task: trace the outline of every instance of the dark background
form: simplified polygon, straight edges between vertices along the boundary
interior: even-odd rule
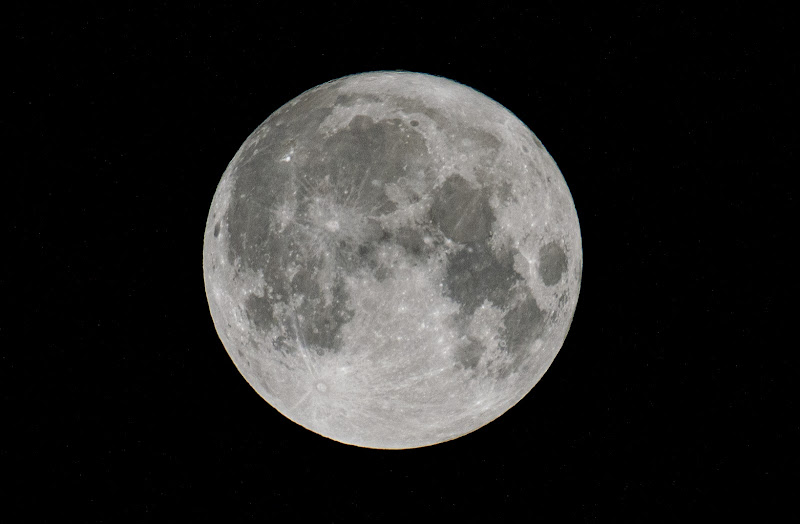
[[[31,521],[131,522],[287,520],[312,516],[321,523],[401,517],[417,522],[453,515],[520,521],[542,516],[581,521],[680,521],[753,512],[763,518],[787,509],[798,488],[797,342],[784,341],[796,312],[782,305],[796,285],[789,230],[795,195],[788,183],[796,158],[797,62],[788,9],[740,3],[709,11],[650,1],[623,8],[537,3],[431,6],[376,2],[280,3],[168,3],[60,7],[17,4],[6,18],[2,129],[5,155],[3,296],[11,311],[2,321],[2,389],[5,426],[0,467],[15,486],[4,498]],[[423,449],[388,452],[346,446],[313,434],[280,415],[256,394],[234,368],[213,327],[204,292],[201,254],[205,220],[217,182],[243,140],[273,111],[308,88],[348,74],[395,68],[444,76],[475,88],[506,106],[536,133],[560,166],[574,198],[583,231],[584,267],[581,295],[568,338],[552,367],[530,394],[497,421],[455,441]]]

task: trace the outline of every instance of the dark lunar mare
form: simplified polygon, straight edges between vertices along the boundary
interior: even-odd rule
[[[228,260],[232,265],[238,257],[244,268],[257,268],[262,266],[272,247],[270,241],[270,216],[276,205],[292,190],[290,185],[294,167],[288,163],[278,161],[296,141],[297,137],[304,137],[317,130],[320,125],[333,111],[332,103],[335,99],[335,90],[330,87],[322,87],[301,95],[296,106],[285,105],[273,114],[247,141],[251,141],[264,125],[269,125],[269,130],[257,144],[258,152],[252,152],[233,167],[233,183],[232,198],[226,213],[228,228]]]
[[[505,376],[512,371],[516,370],[524,360],[531,345],[543,335],[546,322],[545,312],[540,309],[533,295],[526,286],[518,286],[514,304],[504,316],[503,321],[503,348],[511,354],[513,359],[512,364],[507,368],[501,371],[500,376]]]
[[[498,417],[532,387],[558,352],[575,309],[581,270],[580,234],[571,199],[556,167],[537,140],[501,106],[445,79],[397,72],[381,72],[335,80],[306,92],[276,111],[242,145],[218,189],[207,225],[204,248],[206,291],[216,327],[239,370],[268,402],[294,422],[335,440],[360,446],[390,449],[429,445],[463,435]],[[378,319],[405,300],[392,296],[396,291],[417,304],[395,316],[396,326],[361,325],[362,308],[380,308]],[[355,338],[376,336],[377,348],[351,346],[350,328]],[[281,353],[303,352],[292,357],[267,352],[272,348]],[[362,289],[376,278],[385,283]],[[413,318],[425,318],[425,324],[413,326]]]
[[[458,174],[453,174],[447,178],[441,187],[436,191],[430,211],[431,218],[445,236],[458,243],[471,242],[480,242],[486,240],[491,234],[492,225],[495,220],[487,194],[479,188],[474,188],[470,186],[469,182]]]
[[[297,174],[304,182],[301,186],[301,195],[307,203],[323,179],[328,182],[319,189],[332,191],[335,199],[344,205],[350,206],[361,214],[372,216],[385,214],[396,210],[397,205],[387,197],[384,187],[389,183],[396,182],[407,173],[431,170],[425,141],[421,134],[406,126],[402,120],[395,119],[375,121],[366,115],[355,115],[347,126],[327,138],[316,136],[304,143],[313,150],[307,163],[299,169]]]
[[[328,137],[319,132],[319,125],[333,113],[334,105],[349,106],[365,101],[380,102],[379,96],[338,94],[334,86],[325,86],[302,95],[294,106],[286,104],[265,123],[270,129],[257,144],[258,153],[246,154],[234,168],[232,200],[227,212],[229,260],[244,269],[263,271],[266,288],[248,296],[244,307],[253,326],[265,334],[277,326],[281,333],[272,341],[279,350],[292,353],[299,343],[316,352],[336,351],[342,347],[341,329],[355,314],[350,308],[342,274],[365,270],[374,272],[380,280],[390,277],[390,270],[376,266],[375,249],[381,242],[393,242],[403,247],[410,258],[423,260],[436,249],[424,242],[424,233],[436,238],[447,237],[462,246],[447,255],[446,294],[460,305],[459,319],[462,327],[485,300],[505,311],[501,348],[513,354],[516,364],[536,337],[541,335],[544,317],[533,296],[520,285],[522,278],[513,268],[513,251],[494,252],[488,243],[495,219],[487,192],[456,173],[449,176],[433,194],[427,222],[391,233],[377,227],[357,238],[343,239],[327,246],[334,257],[334,269],[310,241],[331,236],[309,220],[309,209],[317,196],[351,209],[359,215],[376,217],[396,210],[397,205],[386,196],[386,183],[401,183],[410,173],[431,172],[431,159],[423,136],[416,129],[419,121],[407,122],[398,118],[376,121],[365,115],[354,115],[348,124]],[[393,101],[407,114],[427,115],[439,129],[470,141],[485,167],[490,164],[500,147],[499,139],[479,129],[455,124],[438,111],[414,99],[393,97]],[[566,257],[558,244],[550,243],[540,249],[539,275],[547,286],[558,282],[566,267]],[[297,195],[296,222],[279,231],[271,221],[275,209],[296,189]],[[469,339],[457,354],[463,367],[475,367],[485,349],[479,341]],[[303,152],[304,163],[280,161],[292,147]],[[303,300],[277,315],[275,305],[302,295]],[[320,282],[330,282],[328,304]],[[292,265],[300,269],[289,279],[285,270]],[[320,236],[309,239],[309,229],[317,228]],[[484,170],[478,169],[479,178],[486,178]],[[215,225],[214,234],[219,235],[219,223]]]
[[[447,270],[445,280],[448,295],[459,304],[461,314],[470,315],[487,300],[493,305],[503,309],[507,304],[510,289],[522,278],[513,268],[513,258],[510,252],[494,253],[490,245],[484,242],[472,242],[448,256]]]
[[[568,265],[568,260],[566,255],[558,243],[553,241],[541,246],[539,250],[539,266],[538,273],[543,282],[547,286],[552,286],[558,283],[567,269]]]
[[[248,296],[245,305],[247,315],[253,326],[264,334],[277,326],[281,334],[272,340],[276,348],[285,352],[294,352],[298,343],[317,352],[336,351],[342,348],[341,327],[355,315],[347,306],[348,299],[342,274],[370,268],[367,253],[382,236],[380,228],[341,232],[341,239],[312,220],[309,211],[315,197],[349,209],[357,216],[378,216],[394,211],[397,205],[386,197],[385,184],[396,182],[408,174],[430,171],[431,163],[424,137],[401,119],[375,120],[365,115],[355,115],[346,126],[329,136],[323,136],[318,127],[333,111],[334,103],[352,104],[360,101],[348,95],[337,94],[332,87],[324,87],[303,95],[295,106],[285,105],[264,124],[271,128],[257,144],[258,152],[245,156],[234,168],[232,198],[227,214],[229,247],[228,260],[244,270],[262,271],[266,288]],[[274,211],[292,191],[296,191],[297,205],[294,222],[283,228],[277,228],[272,219]],[[281,160],[292,147],[303,154],[304,162]],[[276,303],[288,304],[289,297],[304,299],[277,314]],[[408,249],[421,251],[422,247],[408,236]],[[289,267],[300,268],[290,280],[286,274]],[[333,257],[333,269],[323,253],[324,249]],[[334,298],[329,304],[324,299],[326,290]]]
[[[436,224],[443,234],[462,246],[447,255],[447,268],[445,277],[446,295],[459,304],[459,312],[456,321],[457,329],[463,330],[476,310],[486,301],[505,312],[501,332],[500,349],[511,354],[511,364],[496,372],[501,379],[520,367],[532,343],[543,334],[545,316],[522,278],[514,268],[514,251],[510,249],[495,251],[489,243],[495,217],[485,191],[472,187],[461,175],[455,174],[448,178],[435,194],[430,212],[431,221]],[[475,368],[486,348],[479,341],[469,338],[456,352],[457,361],[465,368]]]

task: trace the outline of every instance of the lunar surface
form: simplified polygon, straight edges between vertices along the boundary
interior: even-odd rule
[[[571,195],[558,166],[530,130],[503,106],[469,87],[441,77],[405,72],[377,72],[348,76],[310,89],[276,111],[247,138],[222,176],[211,205],[204,236],[204,279],[211,315],[227,352],[248,383],[280,413],[311,431],[343,443],[372,448],[397,449],[431,445],[462,436],[494,420],[522,399],[544,375],[565,340],[578,299],[582,268],[582,253],[579,223]]]

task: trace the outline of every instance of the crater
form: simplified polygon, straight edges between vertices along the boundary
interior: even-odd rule
[[[450,122],[448,118],[439,110],[428,106],[418,99],[405,97],[391,97],[399,109],[403,112],[409,115],[414,114],[423,114],[432,120],[439,128],[444,129],[449,127]]]
[[[558,243],[553,241],[541,246],[538,254],[539,258],[538,273],[543,283],[547,286],[552,286],[558,283],[567,269],[567,265],[568,261],[565,253]]]

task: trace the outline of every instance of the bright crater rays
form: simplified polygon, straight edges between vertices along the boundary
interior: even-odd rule
[[[565,340],[577,304],[582,268],[581,234],[572,198],[557,165],[529,129],[509,111],[477,91],[444,78],[405,72],[376,72],[345,77],[308,90],[278,110],[247,138],[223,174],[209,212],[204,241],[204,275],[210,311],[221,340],[240,373],[267,402],[292,421],[333,440],[365,447],[399,449],[431,445],[462,436],[494,420],[525,396],[544,374]]]

